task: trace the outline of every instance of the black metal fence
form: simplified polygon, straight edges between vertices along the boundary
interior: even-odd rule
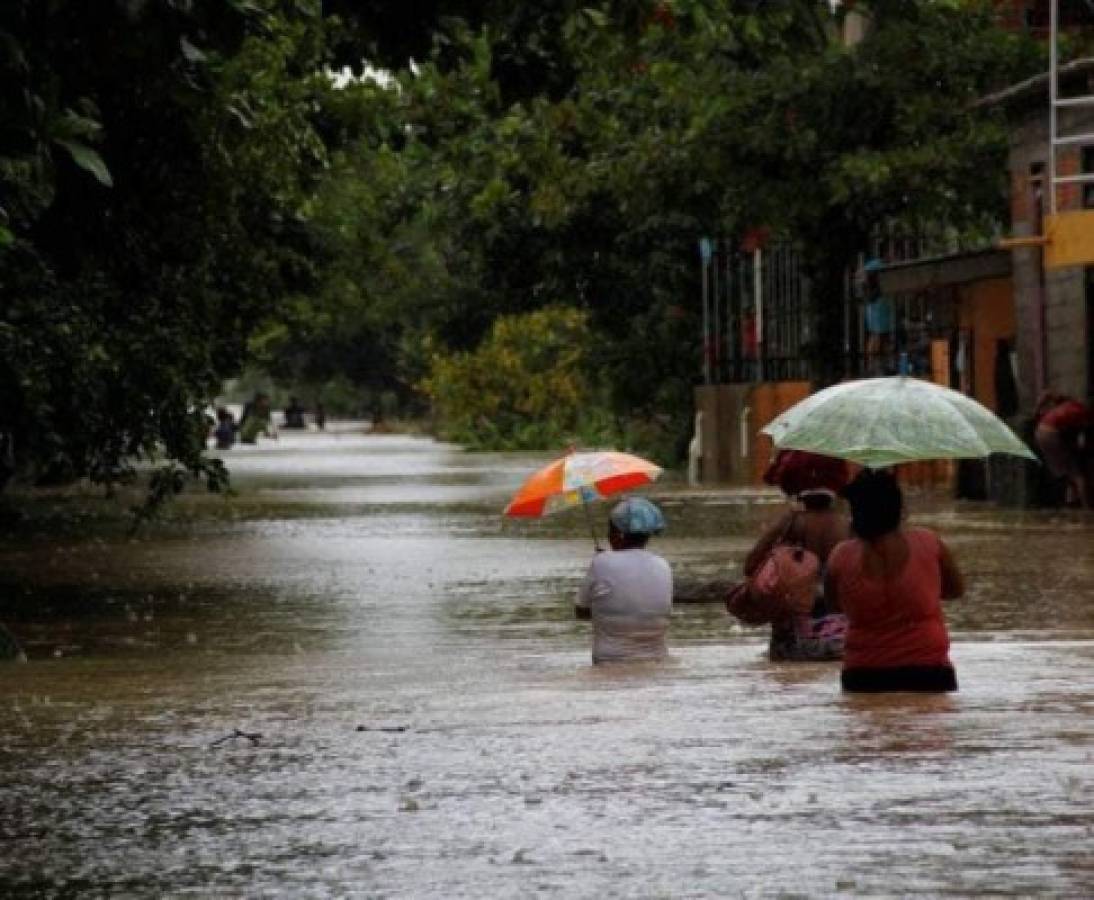
[[[709,383],[809,379],[813,368],[808,352],[814,319],[808,281],[802,273],[798,255],[790,244],[780,243],[749,251],[733,249],[728,241],[715,241],[703,265],[704,335],[704,379]]]
[[[884,298],[887,330],[872,334],[867,327],[867,306],[870,299],[863,273],[864,254],[857,269],[846,272],[841,311],[829,311],[843,322],[842,338],[837,346],[821,345],[816,331],[818,310],[798,252],[791,242],[772,242],[746,250],[727,240],[706,240],[701,243],[703,290],[703,376],[706,383],[754,382],[780,380],[816,380],[825,376],[853,377],[901,373],[927,376],[932,370],[931,343],[941,340],[954,342],[958,336],[955,296],[943,290],[924,295]],[[872,256],[890,263],[911,260],[944,247],[949,238],[943,234],[925,236],[891,228],[879,230],[871,241]]]

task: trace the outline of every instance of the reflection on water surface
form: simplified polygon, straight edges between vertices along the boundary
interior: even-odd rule
[[[1082,896],[1094,881],[1092,767],[1094,760],[1094,527],[1079,515],[1007,512],[913,496],[913,513],[945,534],[970,575],[970,596],[949,609],[962,692],[951,697],[843,697],[831,664],[772,665],[763,658],[763,634],[731,624],[712,606],[680,606],[674,615],[671,662],[597,670],[588,665],[588,627],[571,619],[570,601],[592,548],[580,516],[525,523],[503,523],[497,512],[539,457],[471,455],[418,438],[294,435],[231,456],[240,521],[224,516],[219,498],[190,497],[186,527],[158,529],[136,541],[118,537],[12,540],[2,547],[0,617],[24,640],[32,661],[0,668],[0,700],[8,725],[0,734],[0,880],[7,893],[439,896],[641,896],[979,894]],[[756,491],[690,491],[669,480],[657,486],[671,525],[658,547],[682,574],[707,579],[735,569],[760,525],[779,511],[777,497]]]

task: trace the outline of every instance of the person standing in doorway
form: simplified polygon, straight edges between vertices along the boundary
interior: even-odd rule
[[[864,265],[866,300],[863,313],[865,337],[866,371],[871,374],[884,374],[891,366],[893,349],[892,338],[895,324],[892,300],[882,295],[879,274],[884,264],[878,259],[871,259]]]

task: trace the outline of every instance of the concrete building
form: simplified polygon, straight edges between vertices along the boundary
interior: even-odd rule
[[[1031,413],[1039,393],[1048,386],[1080,398],[1094,398],[1094,342],[1091,335],[1094,316],[1094,265],[1075,265],[1047,268],[1044,247],[1019,245],[1011,250],[1016,309],[1020,412]],[[1014,237],[1041,236],[1047,207],[1049,143],[1048,74],[1032,78],[987,98],[983,102],[1004,107],[1010,123],[1010,147],[1008,168],[1011,190],[1011,226]],[[1059,147],[1056,156],[1057,175],[1067,176],[1094,173],[1094,106],[1060,107],[1057,130],[1060,135],[1086,136],[1089,140]],[[1084,58],[1059,68],[1060,97],[1094,94],[1094,58]],[[1056,209],[1060,214],[1094,208],[1094,185],[1058,184],[1056,191]]]
[[[918,318],[930,318],[935,337],[950,333],[951,358],[944,367],[933,367],[929,377],[967,393],[1010,422],[1021,435],[1032,443],[1032,414],[1041,392],[1050,388],[1090,402],[1094,397],[1094,221],[1083,210],[1094,210],[1094,184],[1064,183],[1056,187],[1056,212],[1069,220],[1068,265],[1058,265],[1063,250],[1046,230],[1050,150],[1049,77],[1047,73],[1016,84],[983,99],[980,105],[1003,109],[1009,126],[1008,178],[1010,187],[1010,236],[999,245],[886,264],[880,275],[882,290],[902,308],[918,305]],[[989,469],[981,463],[963,463],[953,470],[955,486],[960,496],[992,499],[1010,505],[1032,505],[1053,500],[1042,468],[1014,459],[994,459]],[[1094,173],[1094,105],[1058,106],[1057,136],[1074,136],[1077,140],[1056,147],[1056,176],[1069,177]],[[1094,58],[1082,58],[1059,68],[1058,88],[1060,98],[1094,96]]]
[[[944,240],[892,233],[879,234],[867,254],[885,261],[878,275],[882,292],[895,301],[894,328],[884,358],[870,357],[864,329],[864,300],[855,273],[848,273],[844,315],[847,326],[842,354],[846,377],[905,371],[964,391],[1006,419],[1028,440],[1031,413],[1041,392],[1048,386],[1087,401],[1094,401],[1094,184],[1067,183],[1056,186],[1057,213],[1091,211],[1089,219],[1072,217],[1068,237],[1043,246],[1050,155],[1048,73],[985,97],[980,104],[1004,110],[1009,124],[1010,222],[1001,224],[1004,233],[1029,242],[1013,246],[949,247]],[[814,367],[809,330],[811,299],[791,246],[770,246],[763,235],[752,235],[738,248],[717,242],[704,261],[706,383],[695,391],[703,481],[758,481],[772,449],[760,430],[770,419],[814,389]],[[924,466],[912,479],[955,484],[960,494],[1028,506],[1043,496],[1040,468],[1014,460],[997,460],[989,470],[979,463]],[[1057,148],[1055,163],[1058,177],[1094,173],[1094,105],[1059,106],[1057,134],[1083,138]],[[1059,68],[1059,97],[1094,95],[1094,58],[1082,58]],[[1074,264],[1057,266],[1064,242]]]

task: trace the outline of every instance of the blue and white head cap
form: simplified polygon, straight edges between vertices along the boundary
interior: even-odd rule
[[[628,497],[617,504],[612,510],[609,518],[612,525],[621,532],[628,535],[656,535],[665,529],[665,517],[656,505],[644,497]]]

